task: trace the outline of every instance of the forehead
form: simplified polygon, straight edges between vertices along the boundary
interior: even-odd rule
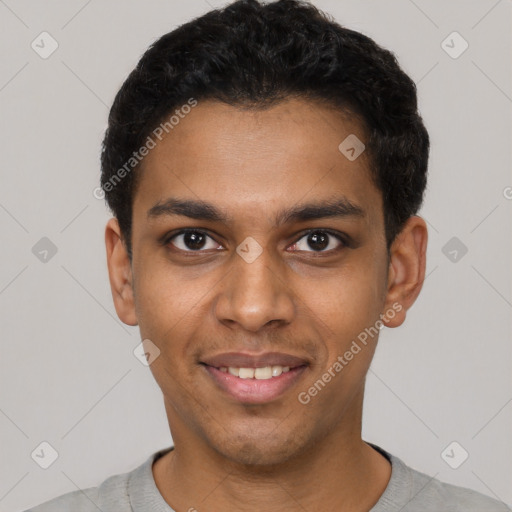
[[[219,102],[201,101],[186,115],[182,113],[178,122],[163,135],[162,140],[155,139],[156,145],[143,160],[134,201],[134,216],[147,213],[151,208],[173,196],[215,204],[229,216],[230,212],[256,220],[261,212],[281,211],[297,204],[342,196],[363,209],[368,223],[378,223],[382,204],[381,195],[370,178],[368,155],[364,151],[354,160],[351,145],[357,152],[362,148],[357,141],[366,142],[366,132],[356,118],[311,101],[295,99],[289,99],[270,108],[256,110],[230,106]]]

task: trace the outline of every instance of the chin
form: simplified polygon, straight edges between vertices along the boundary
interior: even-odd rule
[[[248,428],[239,433],[233,432],[230,436],[223,439],[214,444],[214,449],[224,457],[236,464],[248,466],[254,468],[267,469],[285,464],[303,452],[307,439],[303,429],[300,433],[279,431],[279,427],[259,432],[256,428]]]

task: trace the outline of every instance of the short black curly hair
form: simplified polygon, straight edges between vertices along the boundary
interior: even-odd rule
[[[421,206],[427,181],[429,135],[417,110],[416,85],[400,67],[394,55],[363,34],[343,27],[310,3],[300,0],[280,0],[270,3],[253,0],[238,0],[223,8],[213,10],[162,36],[149,47],[117,93],[110,112],[101,155],[101,184],[108,205],[118,222],[131,259],[132,204],[136,188],[138,162],[132,157],[156,127],[178,107],[197,100],[212,99],[234,106],[263,109],[291,96],[325,102],[341,112],[353,111],[361,120],[369,138],[365,142],[373,182],[382,193],[387,251],[405,223]],[[133,170],[125,165],[130,160]]]

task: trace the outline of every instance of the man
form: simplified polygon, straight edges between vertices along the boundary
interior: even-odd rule
[[[308,4],[290,0],[264,4],[254,0],[240,0],[221,10],[215,10],[163,36],[149,48],[121,88],[112,107],[102,153],[102,188],[115,217],[108,222],[105,235],[110,282],[117,314],[125,324],[139,326],[150,368],[162,391],[174,447],[160,450],[131,472],[110,477],[100,486],[63,495],[31,511],[272,511],[411,512],[508,511],[502,503],[471,490],[446,484],[412,469],[394,455],[360,438],[365,380],[381,328],[401,326],[421,290],[425,274],[427,227],[418,213],[426,185],[429,138],[418,112],[415,86],[390,53],[359,33],[340,27]]]

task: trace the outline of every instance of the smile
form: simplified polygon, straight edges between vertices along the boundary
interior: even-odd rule
[[[203,365],[208,375],[219,390],[224,394],[239,403],[252,404],[262,404],[269,403],[278,399],[297,384],[307,367],[306,365],[298,366],[292,368],[276,365],[256,368],[238,367],[222,367],[218,368],[211,366]]]
[[[265,380],[278,377],[283,373],[286,373],[290,371],[290,367],[286,366],[275,365],[273,366],[268,366],[256,368],[224,367],[219,368],[220,372],[228,373],[242,379],[252,379]]]

